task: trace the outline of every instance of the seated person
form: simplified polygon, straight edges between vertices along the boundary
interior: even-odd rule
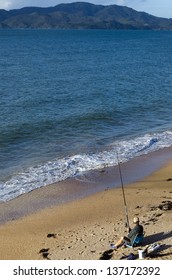
[[[129,232],[127,237],[125,236],[121,237],[118,242],[114,245],[112,245],[112,248],[116,249],[117,248],[124,244],[125,243],[129,245],[132,245],[134,240],[137,235],[143,235],[143,226],[139,224],[139,219],[138,217],[134,217],[133,222],[135,225],[134,229],[128,228],[128,232]]]

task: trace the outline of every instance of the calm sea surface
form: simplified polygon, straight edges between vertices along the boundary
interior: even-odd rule
[[[92,30],[0,30],[0,200],[5,201],[36,188],[74,176],[92,169],[116,165],[117,161],[116,154],[117,149],[121,161],[126,161],[137,156],[167,147],[172,146],[172,31],[126,31]]]

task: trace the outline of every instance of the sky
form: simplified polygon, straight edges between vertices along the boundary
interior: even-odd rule
[[[82,0],[79,1],[73,0],[24,0],[0,0],[0,9],[3,9],[8,10],[31,6],[44,7],[48,7],[57,5],[62,3],[81,2],[89,2],[94,4],[107,5],[111,5],[115,4],[129,7],[134,9],[138,11],[143,11],[148,13],[159,17],[172,18],[172,0],[89,0],[91,1],[87,0],[86,1]]]

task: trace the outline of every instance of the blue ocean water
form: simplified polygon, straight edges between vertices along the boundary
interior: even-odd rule
[[[36,188],[74,176],[87,171],[117,164],[116,152],[117,150],[121,161],[126,161],[139,155],[149,153],[172,145],[172,32],[165,31],[75,30],[0,30],[0,200],[5,201]]]

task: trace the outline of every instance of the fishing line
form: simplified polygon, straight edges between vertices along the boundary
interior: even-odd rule
[[[116,154],[118,165],[118,167],[120,178],[122,191],[124,204],[125,210],[126,222],[125,226],[129,228],[129,222],[128,213],[126,199],[124,189],[124,187],[122,175],[120,162],[119,160],[117,151],[116,150]]]

